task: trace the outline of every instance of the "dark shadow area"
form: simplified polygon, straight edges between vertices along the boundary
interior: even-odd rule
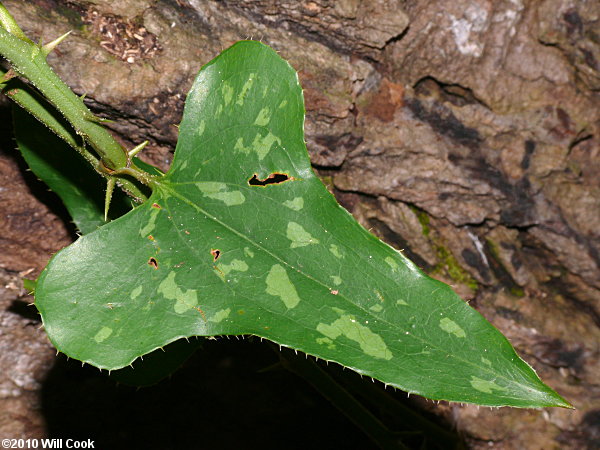
[[[269,346],[254,339],[241,340],[221,338],[217,340],[205,340],[203,347],[180,370],[156,386],[140,389],[118,385],[104,373],[90,366],[81,367],[79,362],[67,359],[61,354],[43,386],[42,406],[50,438],[94,439],[96,448],[109,449],[296,449],[375,448],[368,438],[307,384],[301,379],[276,365],[278,358]]]
[[[152,387],[138,389],[116,383],[103,372],[62,356],[58,358],[43,387],[42,406],[50,438],[93,439],[96,448],[117,449],[311,449],[371,449],[376,447],[367,436],[301,378],[281,367],[278,356],[267,343],[261,343],[257,338],[235,339],[221,338],[217,340],[203,340],[201,349],[169,378]],[[411,448],[439,449],[456,448],[459,438],[448,431],[441,431],[451,437],[444,443],[432,444],[420,446],[427,431],[414,428],[415,423],[433,421],[426,426],[437,427],[435,418],[427,416],[404,400],[405,394],[399,391],[384,391],[391,401],[401,401],[413,417],[391,417],[382,412],[384,405],[378,395],[373,395],[372,381],[335,365],[319,365],[346,388],[358,389],[369,409],[391,428],[405,433],[404,442]],[[305,355],[294,356],[293,351],[284,349],[285,357],[305,359]],[[402,430],[409,422],[414,429]]]
[[[37,324],[41,324],[41,318],[37,310],[34,305],[25,301],[21,299],[11,301],[10,307],[6,310],[12,313],[29,320],[33,323]],[[32,301],[33,301],[33,297],[24,297]]]

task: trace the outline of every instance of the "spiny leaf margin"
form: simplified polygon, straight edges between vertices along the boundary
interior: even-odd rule
[[[296,72],[271,49],[257,42],[241,41],[202,68],[187,100],[172,170],[157,185],[151,198],[132,212],[88,235],[56,255],[39,278],[36,301],[51,340],[64,353],[102,368],[124,367],[138,356],[185,336],[252,334],[340,364],[404,390],[432,398],[494,406],[570,406],[540,381],[533,370],[517,356],[508,341],[485,319],[456,296],[449,287],[426,276],[406,258],[367,232],[340,206],[312,172],[303,137],[304,104]],[[248,181],[254,174],[261,180],[274,173],[285,173],[290,180],[271,186],[248,186]]]

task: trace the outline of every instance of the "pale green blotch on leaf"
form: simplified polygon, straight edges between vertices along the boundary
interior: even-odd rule
[[[287,237],[291,242],[291,248],[301,247],[313,244],[318,244],[319,240],[315,238],[306,231],[302,226],[295,222],[289,222],[287,227],[287,231],[286,233]]]
[[[236,102],[237,105],[241,106],[244,104],[245,98],[249,90],[252,86],[254,82],[255,76],[256,78],[256,73],[251,73],[248,79],[243,86],[239,94],[238,95]]]
[[[343,335],[349,339],[358,343],[364,353],[377,358],[389,360],[393,357],[392,353],[379,335],[373,332],[367,327],[360,324],[352,315],[343,315],[331,324],[318,323],[317,329],[320,333],[333,340]]]
[[[253,151],[257,153],[259,160],[262,160],[268,154],[272,147],[276,143],[281,146],[281,140],[269,131],[264,137],[258,134],[254,137],[252,144],[248,147],[244,144],[244,140],[241,137],[236,140],[236,144],[234,146],[234,150],[247,154]]]
[[[94,340],[99,343],[103,342],[105,340],[111,335],[113,330],[110,328],[106,327],[102,327],[97,333],[94,337]]]
[[[246,201],[244,195],[239,191],[227,191],[227,186],[225,183],[217,182],[197,182],[196,185],[203,195],[210,198],[222,201],[228,206],[233,206],[242,204]]]
[[[230,308],[226,308],[228,309],[223,309],[216,312],[212,317],[207,320],[215,323],[219,323],[230,316],[231,310]]]
[[[303,209],[304,203],[304,199],[301,197],[296,197],[292,200],[288,200],[282,203],[286,206],[286,207],[295,211],[299,211]]]
[[[491,381],[484,380],[475,376],[472,376],[470,382],[473,388],[479,391],[489,394],[493,394],[493,390],[501,391],[505,391],[506,389],[496,384],[495,382]]]
[[[337,286],[339,286],[342,282],[342,281],[341,277],[337,276],[331,276],[333,283]]]
[[[266,292],[270,295],[280,297],[280,298],[288,309],[292,309],[299,304],[300,300],[295,287],[290,280],[286,271],[281,265],[275,263],[270,270],[266,278],[267,287]]]
[[[242,137],[239,137],[236,141],[235,145],[234,146],[234,150],[245,153],[249,153],[251,149],[247,147],[244,145],[244,141]]]
[[[143,289],[143,287],[142,286],[138,286],[131,292],[130,297],[133,301],[134,300],[142,293]]]
[[[148,222],[140,231],[140,236],[145,237],[151,233],[154,229],[157,216],[161,209],[157,208],[152,208],[152,210],[150,214],[150,218]]]
[[[406,306],[408,306],[408,303],[405,301],[401,299],[398,299],[396,302],[397,305]]]
[[[181,314],[192,308],[194,308],[198,303],[196,290],[191,289],[184,292],[180,291],[174,306],[174,310],[177,314]]]
[[[254,257],[254,253],[249,247],[245,247],[244,250],[244,254],[249,257],[252,258]]]
[[[330,338],[326,337],[316,338],[316,342],[321,345],[326,345],[328,349],[333,350],[337,347],[336,346],[332,340]]]
[[[186,290],[185,292],[175,283],[175,272],[170,272],[168,276],[162,281],[158,287],[158,293],[162,295],[167,299],[172,300],[176,300],[174,307],[176,313],[181,314],[193,308],[198,304],[197,295],[197,291],[193,289]]]
[[[281,109],[283,108],[287,105],[288,101],[287,100],[283,100],[279,105],[280,110]]]
[[[453,334],[459,338],[465,338],[466,334],[464,330],[454,321],[448,318],[441,318],[439,325],[442,330],[448,333]]]
[[[372,305],[369,309],[374,312],[381,312],[383,310],[383,306],[379,304],[374,304],[376,305]]]
[[[338,245],[332,244],[329,246],[329,250],[336,258],[341,259],[343,255],[342,254],[337,246]]]
[[[492,365],[491,360],[490,362],[487,358],[481,357],[481,361],[485,364],[491,367]]]
[[[384,259],[387,264],[391,267],[393,271],[396,271],[398,268],[399,267],[397,262],[391,257],[387,257]]]
[[[206,125],[205,120],[201,120],[198,126],[198,136],[202,136],[205,130]]]
[[[247,271],[249,267],[248,267],[247,263],[241,260],[235,259],[233,260],[232,260],[230,264],[223,264],[219,265],[219,266],[224,273],[227,274],[232,271],[236,271],[243,272]]]
[[[226,107],[230,104],[233,98],[234,90],[226,81],[222,85],[221,90]]]
[[[252,144],[252,148],[258,155],[260,161],[268,154],[272,147],[276,143],[281,146],[281,140],[270,132],[263,137],[257,135],[254,140]]]
[[[217,265],[216,272],[219,277],[224,281],[226,281],[224,277],[233,271],[242,272],[246,272],[249,267],[246,262],[241,260],[235,259],[228,264],[222,264]]]
[[[254,122],[255,125],[260,126],[266,126],[270,121],[271,115],[270,110],[271,109],[267,107],[263,107],[259,112]]]

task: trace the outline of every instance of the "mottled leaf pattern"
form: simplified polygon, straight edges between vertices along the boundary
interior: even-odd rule
[[[151,199],[126,215],[85,236],[56,255],[39,278],[35,299],[52,342],[67,355],[109,370],[125,366],[139,356],[185,336],[253,334],[338,363],[402,389],[431,398],[490,405],[539,406],[569,406],[562,398],[542,383],[501,334],[447,286],[428,277],[402,255],[363,229],[335,200],[312,172],[303,137],[304,104],[296,72],[271,49],[257,42],[244,41],[234,45],[202,69],[188,97],[173,166],[155,188]],[[262,184],[249,183],[251,179],[273,181]]]

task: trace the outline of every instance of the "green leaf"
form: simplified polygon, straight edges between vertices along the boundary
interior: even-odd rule
[[[79,231],[83,234],[91,232],[104,225],[104,191],[106,180],[93,170],[89,163],[69,145],[23,109],[15,106],[13,112],[15,136],[18,147],[27,163],[36,176],[43,181],[61,198]],[[111,377],[120,382],[131,385],[146,386],[157,383],[174,371],[199,347],[198,343],[183,340],[172,343],[163,350],[157,350],[142,360],[136,361],[133,368],[128,367],[112,372]],[[132,209],[132,200],[124,192],[117,190],[113,195],[109,218],[119,217]],[[158,169],[134,157],[135,165],[153,175],[161,174]],[[24,279],[24,287],[34,292],[36,282]]]
[[[517,356],[507,339],[444,284],[426,276],[405,257],[364,230],[335,200],[313,173],[303,139],[304,107],[296,72],[271,49],[257,42],[243,41],[232,47],[201,69],[187,100],[174,161],[170,172],[156,184],[151,199],[128,214],[87,235],[55,255],[37,282],[36,301],[52,343],[69,356],[109,370],[127,365],[137,357],[185,336],[253,334],[340,364],[404,390],[431,398],[488,405],[507,405],[527,407],[570,405],[538,379],[533,370]]]

